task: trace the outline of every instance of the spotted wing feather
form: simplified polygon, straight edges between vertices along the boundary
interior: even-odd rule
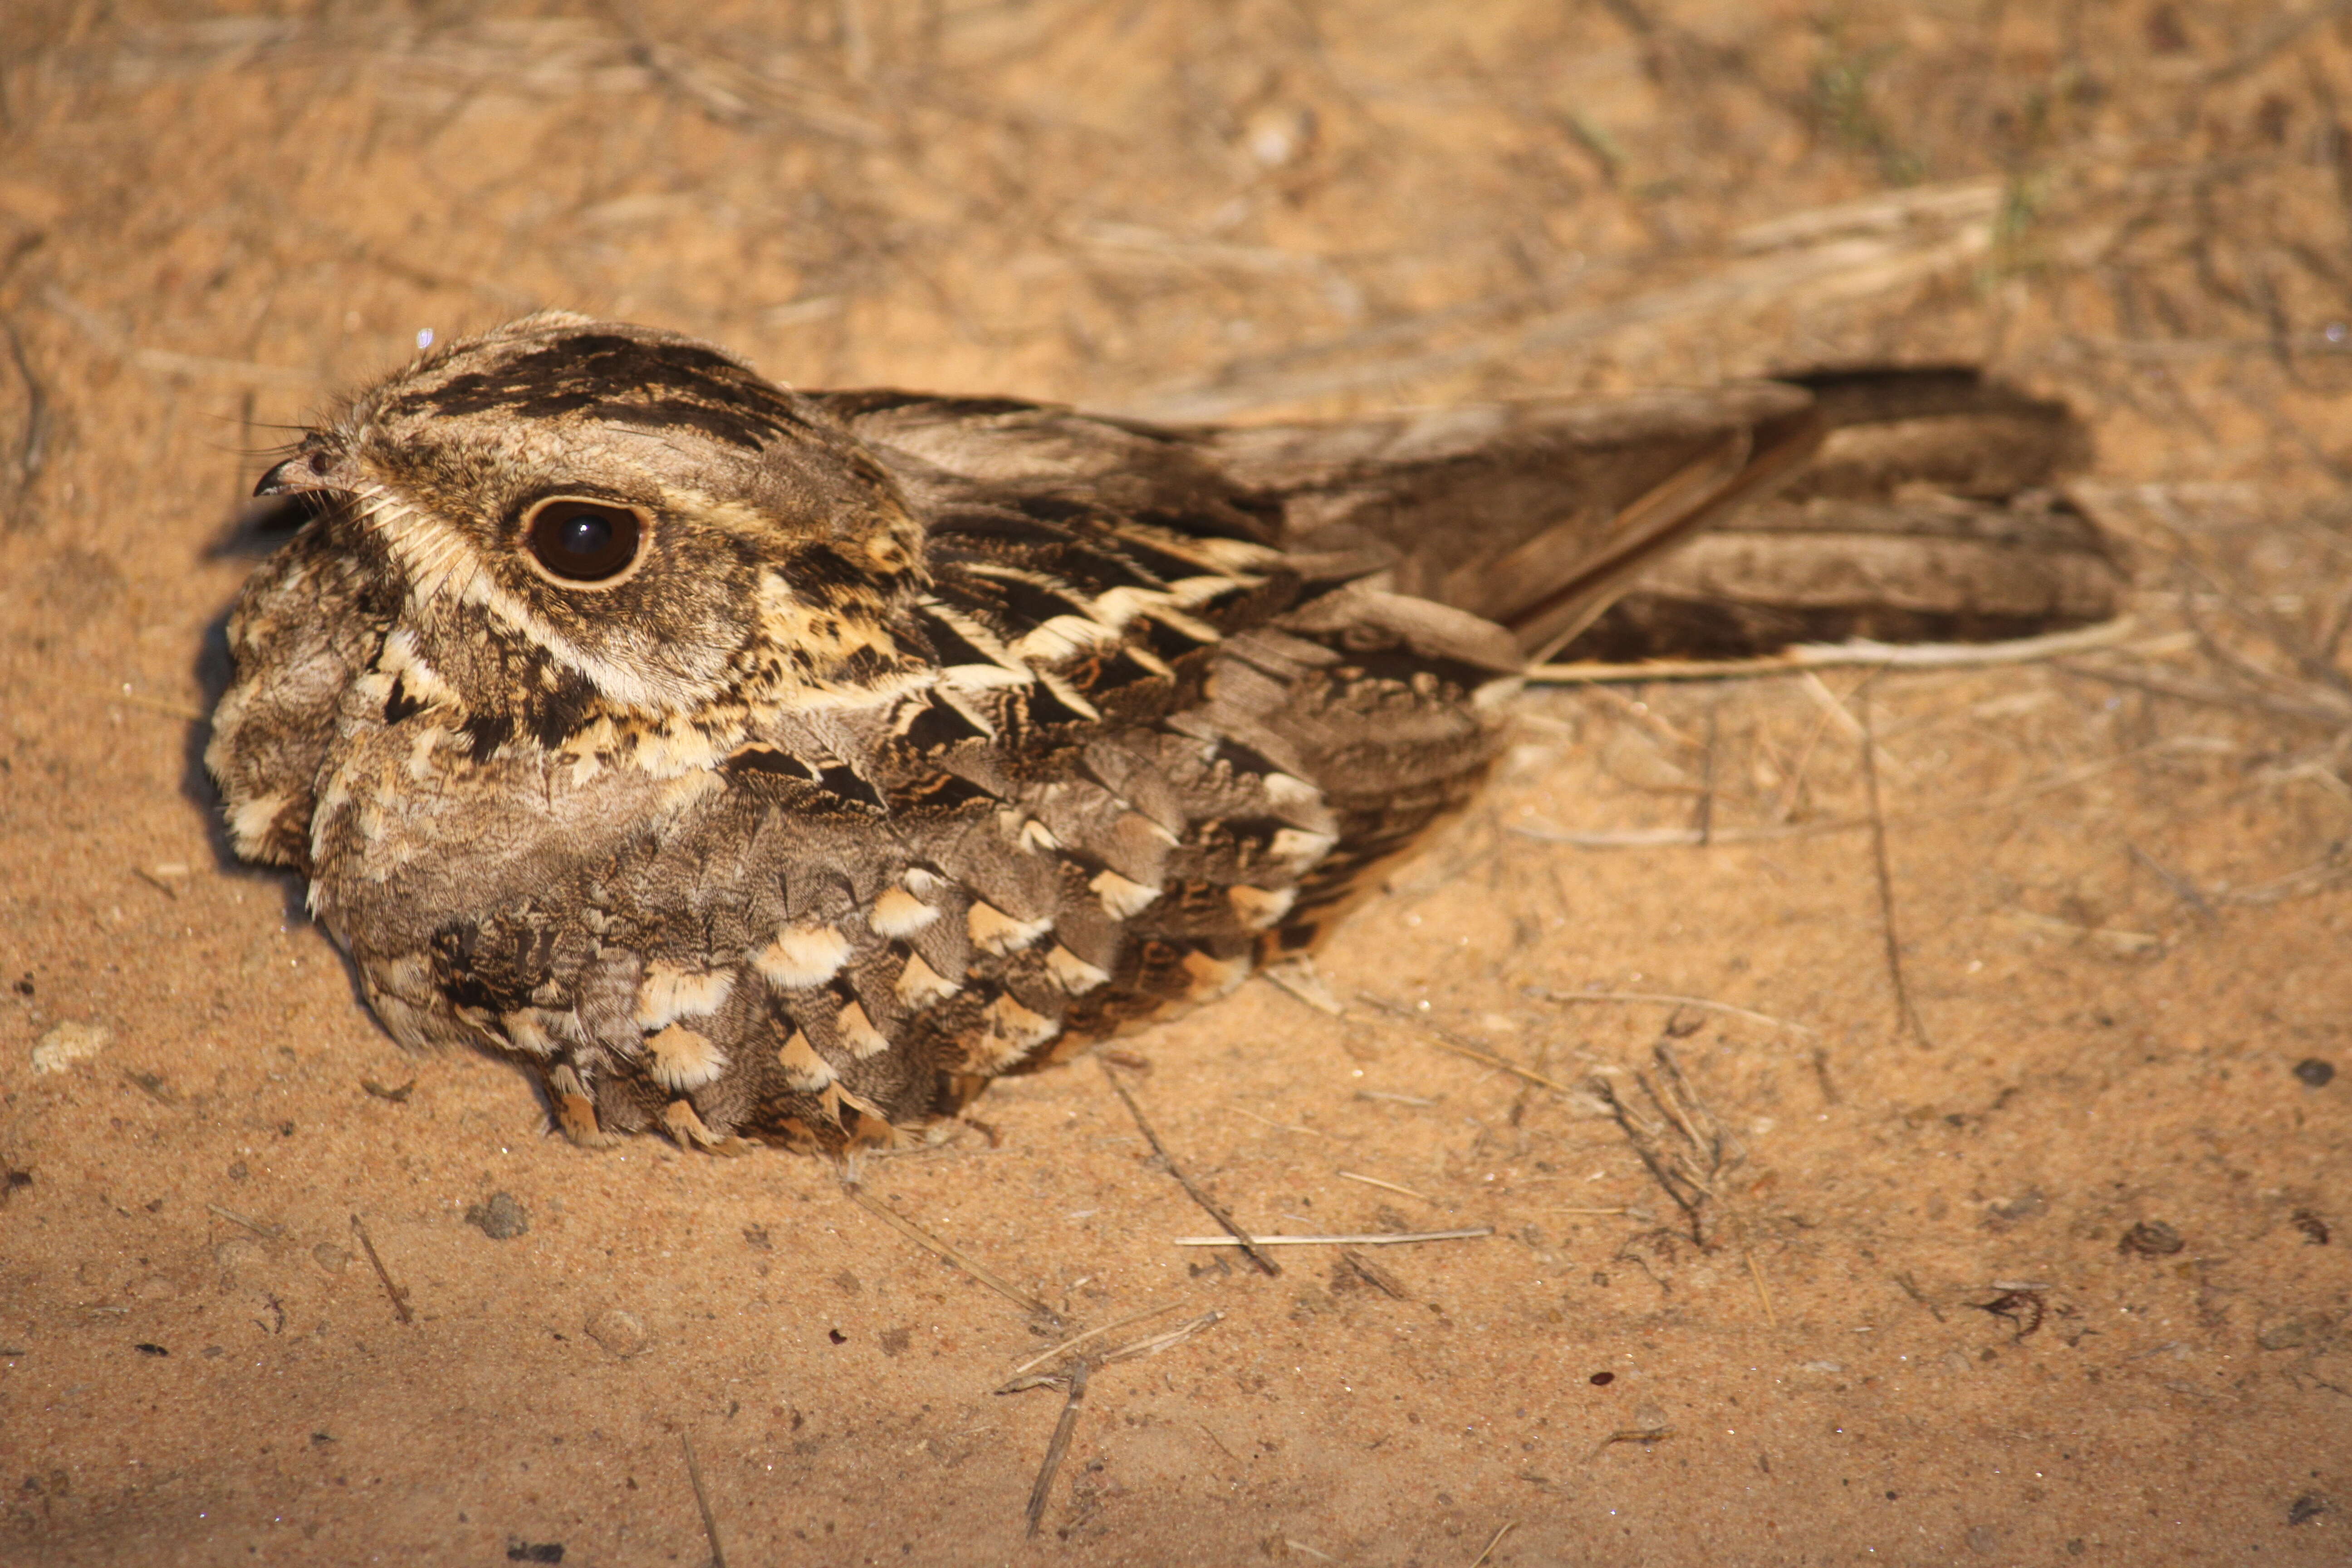
[[[1232,989],[1259,959],[1311,942],[1369,868],[1465,798],[1493,752],[1498,715],[1475,697],[1515,668],[1507,640],[1475,619],[1358,587],[1299,599],[1271,550],[1211,552],[1161,525],[1101,515],[1056,521],[1052,536],[950,530],[932,595],[910,606],[907,637],[929,638],[942,666],[929,688],[891,701],[782,720],[726,760],[719,786],[676,821],[561,889],[433,939],[433,985],[473,1027],[521,1050],[543,1047],[556,1100],[583,1096],[600,1134],[656,1126],[698,1141],[744,1135],[822,1149],[894,1138],[961,1101],[980,1082]],[[580,999],[592,950],[631,998],[599,1031],[551,1020]],[[556,912],[595,910],[593,935]],[[1028,592],[1000,591],[1012,569]]]

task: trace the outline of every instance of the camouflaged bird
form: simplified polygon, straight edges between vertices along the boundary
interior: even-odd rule
[[[235,668],[207,754],[238,854],[305,874],[317,919],[351,956],[377,1017],[404,1044],[482,1046],[536,1068],[562,1129],[583,1144],[656,1127],[686,1144],[733,1151],[751,1140],[825,1152],[898,1142],[958,1110],[986,1082],[1231,991],[1259,963],[1309,950],[1381,866],[1467,800],[1490,766],[1523,662],[1591,622],[1642,561],[1801,463],[1822,434],[1811,391],[1791,384],[1459,410],[1329,425],[1173,430],[1023,402],[787,390],[717,349],[675,334],[551,313],[435,351],[354,397],[266,475],[257,492],[304,521],[246,588],[228,623]]]

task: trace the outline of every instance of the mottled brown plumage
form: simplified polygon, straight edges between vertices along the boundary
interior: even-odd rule
[[[755,1140],[830,1152],[914,1134],[986,1082],[1233,989],[1258,962],[1309,949],[1381,866],[1466,800],[1488,770],[1522,661],[1588,626],[1642,561],[1801,462],[1822,430],[1811,391],[1783,384],[1244,430],[1161,429],[1018,402],[785,391],[717,350],[671,334],[550,313],[439,350],[351,400],[259,487],[309,519],[248,585],[229,623],[237,668],[208,753],[239,853],[304,873],[318,918],[352,955],[377,1016],[404,1043],[481,1046],[535,1066],[563,1130],[586,1143],[646,1128],[713,1148]]]

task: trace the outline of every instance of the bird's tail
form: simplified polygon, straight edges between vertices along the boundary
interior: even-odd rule
[[[1972,368],[1868,368],[1816,372],[1706,391],[1545,399],[1329,422],[1230,427],[1198,433],[1205,455],[1236,482],[1281,500],[1285,543],[1297,551],[1379,561],[1395,590],[1469,610],[1511,629],[1524,653],[1615,659],[1742,657],[1793,643],[1866,636],[1887,640],[1979,640],[2057,630],[2112,616],[2120,600],[2123,574],[2097,529],[2047,488],[2087,458],[2084,427],[2063,403],[2033,398]]]

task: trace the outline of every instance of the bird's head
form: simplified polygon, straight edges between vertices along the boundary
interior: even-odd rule
[[[802,399],[717,349],[673,333],[549,311],[433,352],[353,398],[265,476],[256,493],[310,502],[398,605],[391,637],[415,698],[480,711],[534,687],[651,718],[686,713],[750,682],[821,684],[877,658],[880,619],[923,580],[921,532],[888,476],[869,452]]]

